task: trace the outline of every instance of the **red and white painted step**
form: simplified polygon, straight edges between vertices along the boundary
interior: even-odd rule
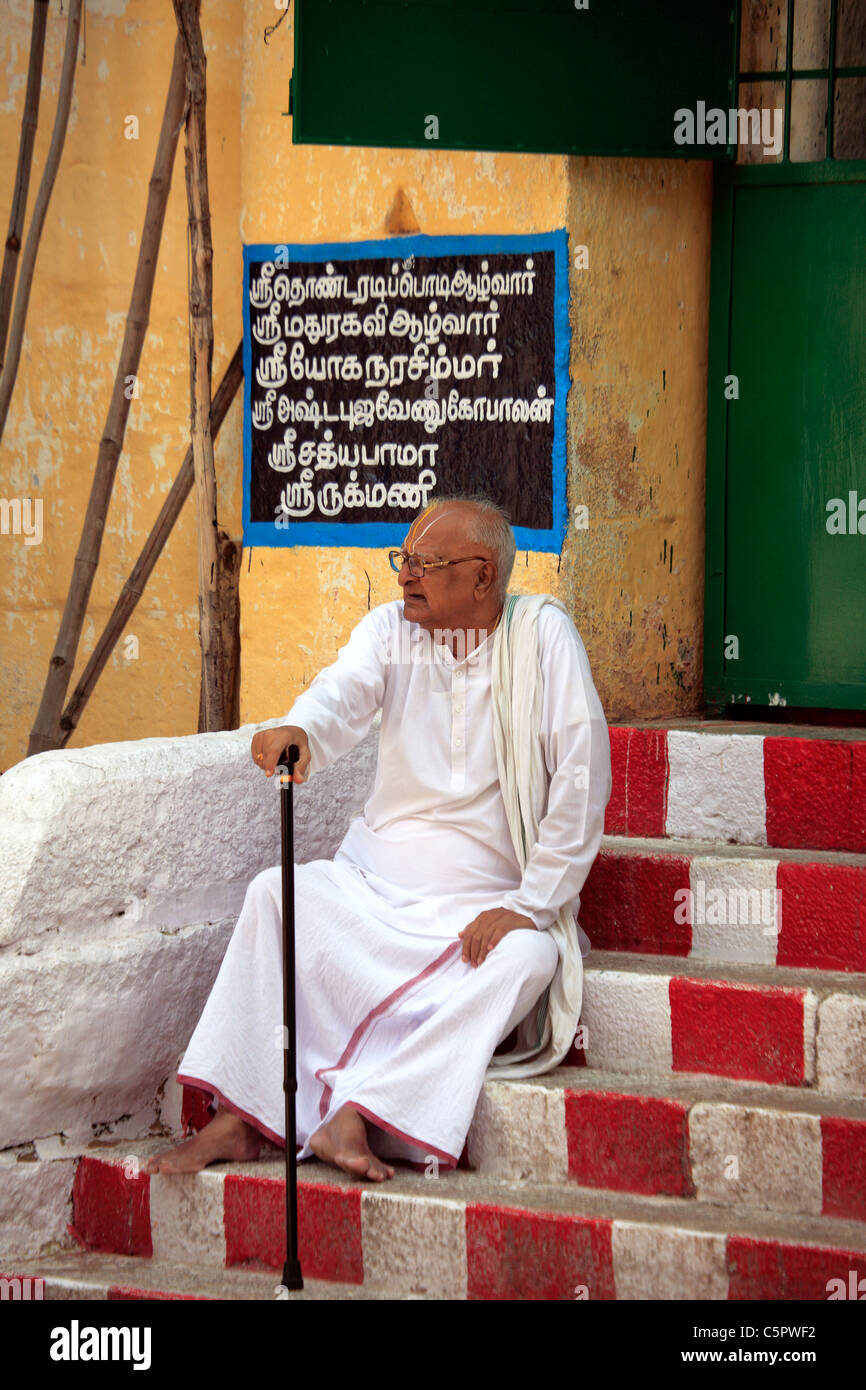
[[[856,973],[866,973],[866,855],[783,849],[772,856],[757,848],[606,837],[581,893],[580,921],[595,950],[631,952]]]
[[[346,1176],[315,1163],[302,1165],[299,1184],[299,1245],[305,1276],[390,1291],[394,1296],[487,1299],[827,1299],[843,1288],[866,1289],[866,1224],[829,1218],[721,1211],[679,1198],[649,1198],[586,1189],[493,1183],[469,1172],[450,1173],[435,1180],[402,1172],[389,1184],[357,1186]],[[211,1269],[244,1266],[280,1270],[284,1256],[283,1181],[281,1163],[222,1165],[185,1178],[130,1176],[128,1166],[105,1155],[80,1160],[75,1184],[74,1232],[85,1248]]]
[[[460,1165],[494,1181],[568,1184],[648,1195],[690,1197],[713,1204],[866,1220],[866,1101],[802,1090],[681,1073],[665,1077],[641,1077],[583,1067],[561,1067],[545,1076],[521,1082],[485,1082]],[[211,1119],[201,1093],[185,1088],[184,1119],[187,1130],[199,1129]]]
[[[717,1206],[830,1216],[866,1223],[866,1104],[814,1094],[780,1095],[778,1088],[682,1075],[665,1082],[562,1067],[548,1076],[520,1083],[488,1082],[483,1089],[467,1145],[468,1166],[490,1180],[581,1186],[653,1196],[678,1196]]]
[[[576,1045],[566,1061],[621,1073],[663,1075],[690,1072],[790,1087],[813,1087],[829,1095],[866,1097],[866,981],[862,977],[737,964],[723,966],[692,960],[687,971],[679,959],[596,952],[586,962],[583,1009]]]
[[[748,726],[684,720],[670,726],[611,727],[612,790],[604,827],[609,835],[710,841],[866,853],[866,730],[798,729],[796,733],[765,725]]]

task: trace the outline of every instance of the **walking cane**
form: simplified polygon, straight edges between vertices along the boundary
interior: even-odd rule
[[[299,757],[299,747],[292,743],[283,757],[288,760],[279,764],[281,793],[282,899],[283,984],[283,1038],[286,1148],[286,1259],[282,1276],[283,1286],[290,1291],[303,1289],[303,1278],[298,1254],[297,1225],[296,1103],[297,1081],[295,1041],[295,943],[293,821],[293,771]]]

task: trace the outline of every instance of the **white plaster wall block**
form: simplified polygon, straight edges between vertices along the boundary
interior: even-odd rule
[[[36,1255],[49,1247],[72,1247],[73,1243],[67,1231],[67,1225],[72,1219],[71,1193],[74,1176],[75,1160],[4,1163],[0,1167],[0,1261],[17,1256]]]
[[[364,1191],[361,1210],[365,1286],[391,1288],[399,1297],[426,1296],[448,1299],[465,1299],[467,1282],[466,1220],[464,1203],[447,1200],[432,1200],[424,1195],[416,1197]],[[434,1189],[439,1179],[431,1177],[428,1184]]]
[[[778,861],[770,859],[735,859],[717,856],[695,856],[690,863],[692,934],[691,957],[721,961],[776,964],[778,934],[776,886]]]
[[[625,972],[587,969],[585,977],[584,996],[581,1023],[585,1029],[587,1065],[594,1068],[655,1073],[671,1071],[672,1063],[671,1019],[668,977]]]
[[[117,743],[39,754],[18,764],[0,777],[0,856],[5,868],[0,890],[0,943],[27,940],[37,950],[46,934],[101,939],[153,927],[179,926],[239,911],[246,885],[257,872],[279,861],[279,779],[265,779],[250,757],[250,741],[258,725],[231,732]],[[298,860],[333,856],[351,817],[360,811],[372,781],[377,736],[374,730],[359,748],[294,791]]]
[[[468,1153],[470,1165],[485,1177],[548,1183],[566,1182],[568,1177],[568,1161],[564,1089],[504,1081],[484,1083],[468,1137]]]
[[[100,745],[82,750],[48,752],[23,761],[0,778],[0,817],[3,855],[9,868],[0,891],[0,931],[5,942],[28,939],[38,948],[45,933],[94,939],[159,926],[175,926],[227,911],[226,886],[234,885],[236,899],[246,860],[273,853],[273,829],[263,814],[260,780],[250,759],[242,756],[247,737],[231,733]]]
[[[717,840],[760,845],[766,844],[766,817],[762,738],[754,735],[722,735],[669,730],[667,738],[670,773],[669,777],[666,834],[673,838]]]
[[[817,1062],[817,1084],[821,1090],[833,1094],[866,1096],[866,999],[848,994],[834,994],[821,1002],[818,1012]]]
[[[186,1046],[220,964],[234,921],[184,928],[168,936],[154,930],[134,937],[23,957],[7,954],[0,961],[0,995],[4,1002],[4,1066],[0,1074],[0,1148],[22,1143],[32,1138],[64,1132],[72,1139],[93,1138],[102,1125],[142,1110],[154,1117],[157,1094]]]
[[[613,1221],[612,1248],[617,1300],[726,1300],[728,1295],[728,1276],[726,1264],[726,1237],[652,1224]]]
[[[822,1144],[820,1116],[704,1102],[693,1105],[689,1113],[690,1158],[698,1199],[726,1206],[739,1206],[820,1215],[823,1207],[822,1172]]]

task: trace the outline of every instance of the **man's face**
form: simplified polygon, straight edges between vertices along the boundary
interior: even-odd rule
[[[403,547],[407,554],[416,554],[423,560],[438,561],[478,556],[483,559],[466,559],[465,563],[425,571],[422,578],[412,577],[404,564],[398,576],[404,599],[404,619],[417,623],[432,635],[436,629],[462,629],[479,625],[479,604],[476,591],[484,559],[492,560],[492,551],[468,537],[469,527],[459,509],[447,507],[415,523],[404,540]],[[492,595],[487,588],[486,596],[488,607]]]

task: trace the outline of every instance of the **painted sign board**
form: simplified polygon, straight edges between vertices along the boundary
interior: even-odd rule
[[[416,236],[358,243],[249,245],[244,252],[244,543],[251,546],[334,545],[371,547],[400,545],[414,515],[436,496],[481,491],[508,510],[519,548],[559,552],[566,527],[565,446],[569,351],[567,236],[564,230],[525,236]]]

